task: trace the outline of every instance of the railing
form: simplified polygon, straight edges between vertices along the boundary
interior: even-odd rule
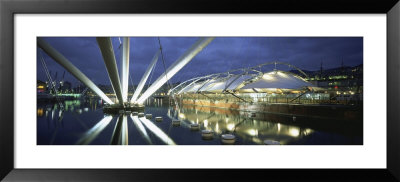
[[[237,97],[229,94],[182,94],[177,96],[178,99],[187,100],[205,100],[213,102],[218,101],[216,102],[235,103],[280,103],[303,104],[340,104],[344,105],[355,104],[362,104],[362,100],[360,99],[349,98],[341,100],[330,100],[329,97],[311,98],[307,98],[304,94],[296,99],[296,95],[291,96],[287,95],[263,96],[250,96],[242,94],[238,94]]]

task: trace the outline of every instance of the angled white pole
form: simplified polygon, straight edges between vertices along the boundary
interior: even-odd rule
[[[177,93],[180,94],[181,94],[183,90],[184,90],[194,84],[201,79],[204,79],[204,77],[201,77],[197,79],[192,82],[183,88]]]
[[[190,49],[189,49],[170,66],[150,87],[143,94],[137,101],[137,103],[141,104],[164,84],[170,79],[181,69],[195,57],[199,52],[203,50],[203,48],[207,46],[214,38],[200,38],[196,43],[192,45]]]
[[[99,88],[86,76],[76,67],[66,58],[60,53],[50,45],[41,38],[37,38],[37,43],[39,47],[43,50],[58,63],[62,66],[76,78],[81,82],[84,84],[99,96],[106,102],[109,104],[114,104]]]
[[[117,66],[113,48],[111,41],[111,38],[107,37],[97,37],[96,39],[103,57],[104,62],[114,91],[118,99],[119,103],[119,104],[123,105],[122,91],[120,83],[120,78],[119,78]]]
[[[228,89],[226,88],[229,88],[232,83],[233,83],[242,76],[246,74],[244,73],[237,75],[231,82],[227,84],[222,92],[224,92]]]
[[[151,72],[151,71],[155,65],[158,59],[158,58],[160,51],[159,49],[154,56],[150,64],[142,77],[131,99],[131,103],[134,103],[138,97],[144,86]]]
[[[213,76],[214,75],[218,75],[216,74],[210,74],[212,75],[208,75],[199,77],[192,78],[181,83],[168,91],[168,95],[172,93],[170,92],[172,92],[177,89],[181,86],[187,83],[187,82],[191,82],[190,84],[192,84],[192,82],[196,82],[201,79],[202,79]],[[190,86],[191,85],[187,85],[183,87],[183,89],[182,87],[178,93],[179,94],[186,88]],[[175,91],[174,93],[176,93]]]
[[[122,74],[121,82],[122,86],[122,94],[123,102],[127,102],[128,100],[128,84],[129,66],[129,62],[130,54],[129,56],[130,50],[130,46],[129,37],[124,37],[123,40],[122,59],[122,70],[121,68]]]
[[[175,90],[179,88],[181,86],[187,83],[188,82],[193,82],[193,80],[196,80],[203,77],[195,77],[197,78],[193,78],[185,81],[181,83],[173,88],[169,90],[167,94],[169,95],[170,94]],[[186,86],[185,87],[186,89]]]

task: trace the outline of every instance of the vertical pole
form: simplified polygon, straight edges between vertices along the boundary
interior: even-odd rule
[[[123,102],[127,102],[128,98],[128,83],[129,70],[130,48],[130,44],[129,37],[124,37],[123,40],[122,59],[122,70],[121,68],[122,74],[122,78],[121,82],[122,86],[122,94]]]
[[[104,62],[114,91],[118,99],[120,105],[123,105],[122,91],[120,83],[120,78],[119,78],[117,66],[113,48],[110,37],[97,37],[96,39],[103,57]]]

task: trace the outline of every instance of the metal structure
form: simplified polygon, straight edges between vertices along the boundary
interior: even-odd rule
[[[85,75],[76,67],[66,58],[60,53],[41,38],[38,38],[37,41],[38,46],[58,63],[62,66],[74,76],[81,82],[83,83],[88,87],[100,97],[107,103],[110,104],[114,104],[99,88]]]
[[[43,57],[42,54],[41,55],[40,59],[44,70],[48,80],[50,86],[50,90],[53,90],[55,94],[55,97],[61,109],[62,108],[63,110],[63,106],[58,98],[58,93],[50,73],[45,62]]]
[[[277,92],[289,92],[295,90],[302,90],[315,86],[308,82],[302,77],[291,72],[281,71],[276,69],[276,65],[285,65],[298,71],[305,77],[308,78],[307,74],[298,68],[288,63],[274,61],[261,64],[253,67],[231,70],[226,72],[213,74],[200,77],[193,78],[183,82],[174,88],[170,89],[169,94],[194,93],[224,93],[231,94],[235,92],[244,93],[251,93],[266,92],[270,93]],[[266,66],[269,65],[275,65],[273,71],[265,72],[260,71],[262,67]],[[234,72],[239,72],[235,74],[231,74]]]
[[[256,93],[260,92],[267,93],[274,93],[289,92],[293,90],[304,90],[304,88],[313,87],[313,85],[302,78],[292,73],[278,70],[274,70],[266,73],[263,73],[259,78],[255,79],[253,83],[248,83],[239,89],[239,92],[252,93],[256,92]]]
[[[215,38],[200,38],[196,43],[179,58],[155,81],[154,82],[143,94],[137,101],[137,103],[141,104],[164,84],[170,79],[181,69],[188,63]]]
[[[120,83],[120,80],[119,75],[113,48],[111,41],[111,38],[107,37],[97,37],[96,39],[97,41],[102,54],[105,65],[114,91],[118,99],[120,105],[124,104],[123,103],[122,90]]]
[[[119,75],[114,51],[110,37],[97,37],[96,39],[99,47],[115,94],[118,100],[117,107],[123,108],[128,107],[128,91],[129,69],[129,49],[130,45],[128,36],[123,38],[122,50],[121,79]],[[140,98],[138,98],[148,77],[153,69],[158,59],[159,51],[156,54],[148,67],[132,97],[130,103],[135,104],[141,104],[171,78],[188,63],[215,38],[201,38],[194,44],[180,57],[143,93]],[[42,49],[51,57],[75,77],[89,88],[106,102],[111,105],[115,105],[115,103],[109,98],[86,76],[66,58],[60,53],[41,38],[38,38],[37,44]]]
[[[141,79],[131,99],[131,103],[137,102],[136,101],[144,86],[151,72],[156,64],[157,60],[158,60],[158,56],[160,52],[161,51],[157,51],[157,52],[154,56],[151,62]]]
[[[128,37],[124,37],[123,39],[122,60],[122,65],[121,63],[122,69],[121,67],[122,75],[121,81],[122,89],[122,95],[123,101],[124,103],[128,101],[128,88],[129,74],[130,48],[130,42]]]

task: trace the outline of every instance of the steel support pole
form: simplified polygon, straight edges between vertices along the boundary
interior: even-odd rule
[[[164,84],[170,79],[181,69],[188,63],[214,39],[215,38],[200,38],[196,43],[192,45],[190,49],[189,49],[168,68],[151,86],[151,87],[146,90],[143,94],[137,101],[137,103],[141,104]]]
[[[203,78],[201,77],[197,77],[190,79],[183,82],[173,88],[169,90],[167,94],[170,95],[173,91],[177,89],[188,82],[193,82],[195,80]],[[180,89],[183,90],[183,89],[184,88]]]
[[[178,95],[182,93],[182,91],[194,84],[201,79],[205,78],[204,77],[200,77],[202,78],[199,78],[195,80],[183,88],[178,92]]]
[[[129,37],[124,37],[123,40],[122,59],[122,70],[121,68],[122,74],[121,82],[122,88],[122,94],[123,102],[127,102],[128,100],[128,81],[129,72],[130,46]]]
[[[93,82],[86,76],[76,67],[66,58],[60,53],[50,45],[41,38],[38,38],[37,41],[38,46],[44,51],[58,63],[62,66],[76,78],[81,82],[84,84],[99,96],[106,102],[109,104],[114,104]]]
[[[229,88],[230,87],[232,83],[236,81],[238,79],[246,73],[242,73],[242,74],[237,75],[231,82],[227,84],[222,92],[222,93],[226,91],[228,87]]]
[[[200,79],[202,79],[213,76],[213,75],[217,75],[215,74],[210,74],[212,75],[207,75],[205,76],[192,78],[181,83],[168,91],[168,95],[179,87],[187,83],[187,82],[196,82]],[[188,88],[188,85],[186,86],[179,91],[178,94],[180,94],[182,90],[184,90],[187,86]],[[189,83],[191,84],[193,83]]]
[[[104,62],[112,85],[119,102],[119,104],[123,105],[122,91],[120,83],[116,61],[113,48],[111,41],[111,38],[107,37],[97,37],[96,39],[103,57]]]
[[[199,93],[202,88],[208,83],[211,81],[216,81],[213,79],[217,77],[215,77],[210,79],[206,81],[205,81],[203,85],[201,85],[201,88],[200,86],[196,92],[197,93]]]
[[[142,77],[131,99],[131,103],[134,103],[138,97],[144,86],[151,72],[151,71],[155,65],[158,59],[158,56],[160,52],[160,51],[161,50],[157,51],[155,55],[154,55],[152,60],[150,64]]]

